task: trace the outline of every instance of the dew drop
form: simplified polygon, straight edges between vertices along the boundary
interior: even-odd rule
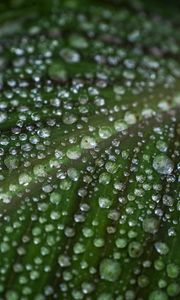
[[[99,134],[100,138],[104,139],[108,139],[111,135],[111,129],[108,127],[103,126],[103,128],[102,126],[99,130]]]
[[[158,253],[162,255],[167,255],[168,251],[169,253],[169,248],[165,243],[161,242],[156,242],[155,244],[155,248]]]
[[[159,155],[154,158],[153,163],[153,168],[160,174],[168,175],[171,174],[174,168],[174,165],[171,159],[165,155],[163,154],[161,155]]]
[[[142,255],[143,249],[141,243],[136,241],[132,241],[129,245],[128,248],[128,252],[130,257],[134,258],[139,257]]]
[[[168,298],[167,294],[163,291],[159,290],[156,290],[150,293],[149,300],[168,300]]]
[[[143,223],[143,227],[144,231],[148,233],[155,234],[158,230],[158,224],[159,224],[158,220],[153,217],[149,217],[145,219],[144,219]]]
[[[114,123],[114,127],[117,132],[119,132],[127,129],[128,127],[127,123],[121,120],[116,120]]]
[[[89,136],[84,136],[81,141],[81,148],[84,149],[92,149],[96,147],[96,142],[94,138]]]
[[[31,176],[25,173],[22,173],[19,177],[19,184],[25,186],[26,186],[30,183],[32,179]]]
[[[99,197],[98,201],[99,203],[100,208],[110,208],[110,207],[112,204],[112,202],[109,198],[105,197]]]
[[[0,124],[5,122],[7,119],[7,114],[4,112],[0,112]]]
[[[119,277],[121,272],[121,268],[119,262],[118,262],[114,260],[105,258],[105,259],[102,260],[100,264],[100,275],[101,279],[111,282],[117,281]]]

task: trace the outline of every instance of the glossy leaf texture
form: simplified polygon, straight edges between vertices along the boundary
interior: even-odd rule
[[[179,220],[180,215],[179,184],[179,143],[180,65],[179,4],[159,1],[157,5],[154,1],[97,1],[83,0],[32,1],[14,0],[0,3],[0,180],[0,299],[15,300],[75,299],[122,300],[180,300],[180,243]]]

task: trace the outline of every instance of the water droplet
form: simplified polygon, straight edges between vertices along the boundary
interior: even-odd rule
[[[103,293],[99,295],[97,299],[98,300],[113,300],[114,299],[112,295],[108,293]]]
[[[108,173],[115,174],[116,173],[118,169],[118,165],[114,162],[109,161],[109,163],[108,161],[105,165],[105,167]]]
[[[155,244],[155,248],[159,254],[163,255],[167,255],[168,251],[169,253],[169,248],[168,247],[165,243],[161,242],[156,242]]]
[[[85,38],[82,36],[76,34],[72,34],[74,35],[71,35],[69,41],[71,46],[78,49],[82,49],[87,48],[88,44]]]
[[[123,122],[125,121],[120,120],[116,120],[114,123],[114,127],[117,132],[119,132],[127,129],[128,127],[127,123]]]
[[[168,300],[168,298],[167,294],[163,291],[159,290],[156,290],[150,293],[149,300]]]
[[[170,264],[168,264],[167,267],[167,271],[168,277],[173,278],[177,278],[179,274],[179,268],[176,264],[172,263]]]
[[[157,219],[153,217],[149,217],[143,220],[143,227],[144,231],[150,233],[155,234],[158,230],[158,225],[159,223]]]
[[[104,126],[99,129],[99,134],[100,138],[105,139],[107,139],[111,136],[112,132],[111,134],[111,129],[108,127]]]
[[[79,178],[79,174],[80,176],[79,171],[74,168],[69,168],[67,171],[68,177],[72,180],[76,182]]]
[[[158,173],[162,174],[167,175],[171,174],[174,168],[174,165],[171,159],[166,156],[167,155],[161,154],[163,155],[159,155],[154,158],[153,163],[153,167]]]
[[[112,282],[117,281],[119,277],[121,272],[121,268],[119,262],[116,261],[111,259],[103,259],[100,264],[100,275],[101,279],[106,280]]]
[[[92,149],[96,147],[96,142],[94,138],[89,136],[84,136],[81,141],[81,148],[84,149]]]
[[[62,118],[64,124],[68,125],[72,125],[73,124],[77,121],[77,117],[73,114],[69,113],[65,113],[63,116],[63,120]]]
[[[9,300],[18,300],[19,296],[18,296],[17,292],[10,290],[6,293],[6,299]]]
[[[167,288],[167,292],[170,297],[174,297],[180,294],[180,287],[178,283],[174,282],[173,282],[169,284]]]
[[[116,241],[116,244],[117,248],[125,248],[127,244],[127,240],[122,238],[118,238]]]
[[[143,288],[148,286],[150,281],[148,277],[145,275],[140,275],[138,278],[138,285]]]
[[[131,125],[135,124],[137,120],[135,114],[134,114],[130,112],[126,112],[125,117],[124,115],[124,120],[127,124]]]
[[[70,264],[70,257],[69,257],[65,255],[60,255],[58,259],[58,262],[61,267],[65,267],[70,266],[71,262]]]
[[[143,249],[141,243],[136,241],[132,241],[129,245],[128,248],[128,252],[130,257],[134,258],[139,257],[142,255],[143,251]]]
[[[170,206],[169,207],[173,206],[174,200],[172,196],[168,195],[164,195],[162,199],[163,200],[163,204],[166,206]]]
[[[18,166],[18,161],[17,157],[13,156],[9,156],[5,158],[4,163],[9,170],[12,170],[17,168]]]
[[[159,140],[161,141],[157,141],[156,146],[158,150],[162,152],[166,152],[168,148],[167,143],[163,141]]]
[[[62,195],[61,194],[56,192],[52,192],[50,195],[50,201],[52,204],[59,205],[61,201],[62,197]]]
[[[98,238],[96,239],[95,239],[93,243],[95,247],[99,248],[104,246],[105,243],[103,239],[99,238]]]
[[[108,185],[110,181],[110,174],[103,172],[105,173],[100,174],[99,179],[99,183],[106,185]]]
[[[7,119],[7,114],[4,112],[0,112],[0,124],[5,122]]]
[[[98,202],[99,202],[99,206],[102,208],[110,208],[110,207],[112,204],[112,202],[109,198],[105,197],[99,197]]]
[[[19,184],[22,185],[26,186],[30,183],[32,179],[31,176],[25,173],[22,173],[19,177]]]
[[[69,159],[76,160],[80,158],[81,156],[81,152],[79,147],[75,147],[71,149],[68,149],[66,153],[66,154]]]
[[[47,174],[45,170],[45,166],[43,165],[36,165],[33,169],[34,175],[38,177],[45,177]]]

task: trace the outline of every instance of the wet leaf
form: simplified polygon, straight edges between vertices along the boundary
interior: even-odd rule
[[[15,300],[73,299],[124,300],[178,300],[180,296],[180,243],[179,220],[180,203],[179,196],[179,142],[180,66],[179,3],[147,1],[70,0],[42,1],[9,0],[0,4],[0,227],[0,299]]]

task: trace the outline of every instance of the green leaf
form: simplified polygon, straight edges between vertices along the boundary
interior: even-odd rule
[[[157,7],[155,1],[102,1],[78,0],[36,1],[13,0],[0,3],[0,183],[0,299],[15,300],[73,299],[124,300],[178,300],[180,296],[180,243],[179,220],[180,203],[179,196],[179,140],[180,68],[179,53],[180,47],[178,2],[173,5],[160,0]]]

